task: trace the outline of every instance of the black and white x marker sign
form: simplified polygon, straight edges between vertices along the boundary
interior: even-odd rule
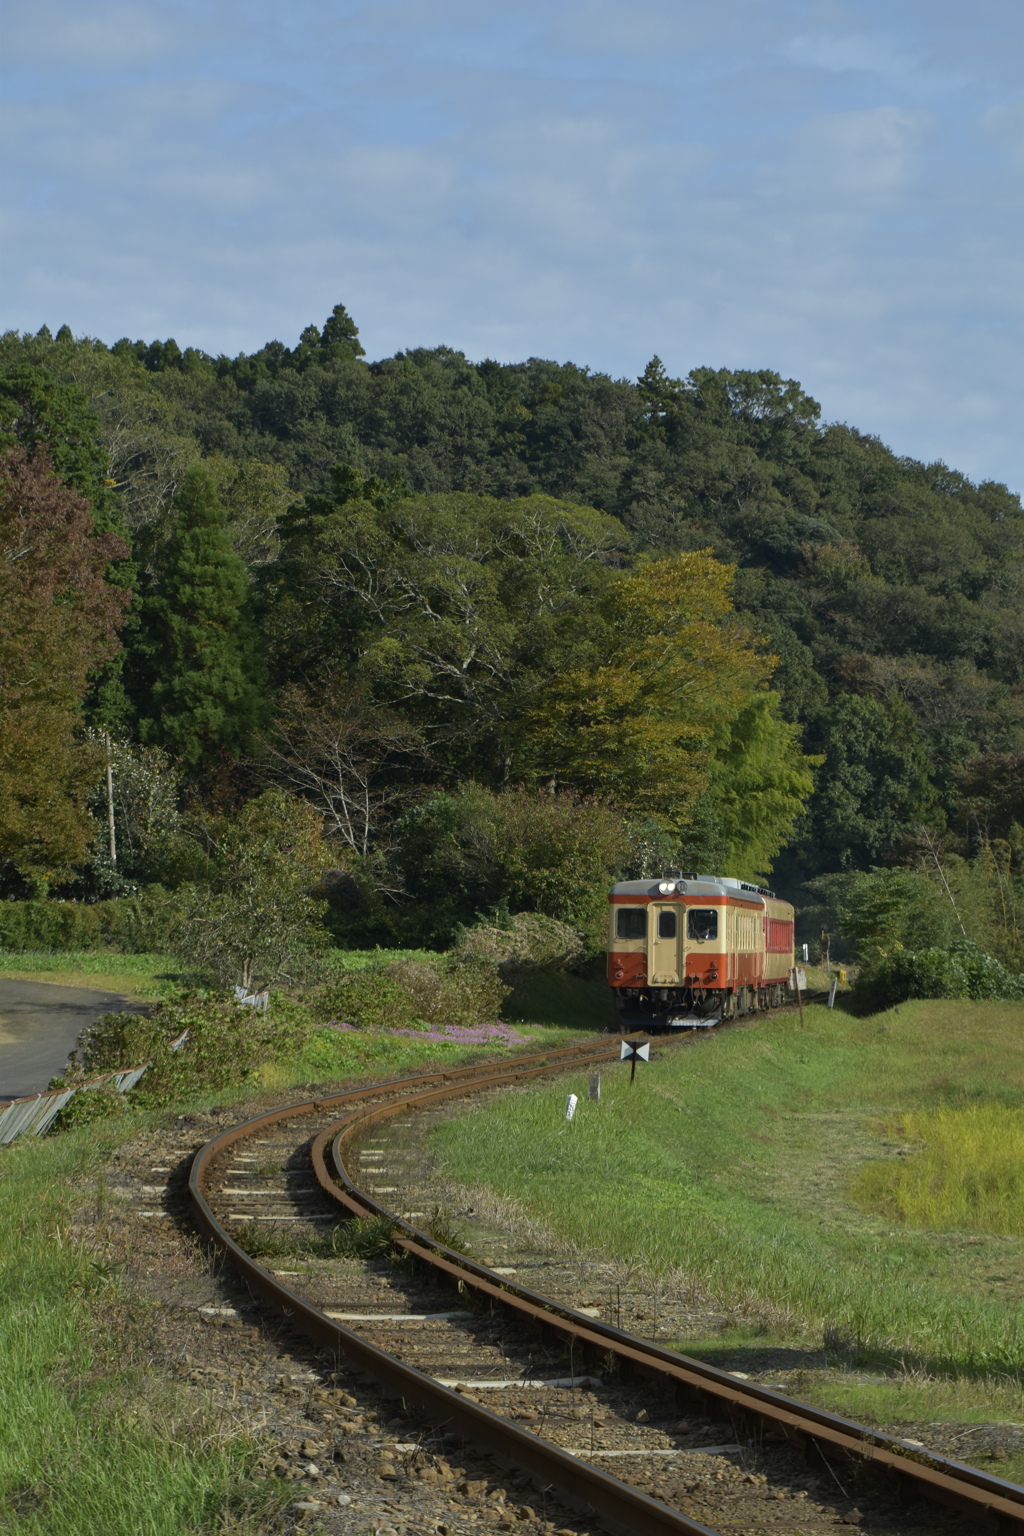
[[[638,1060],[649,1061],[650,1042],[634,1042],[624,1039],[621,1044],[620,1060]]]
[[[623,1040],[621,1043],[620,1060],[631,1062],[630,1083],[634,1080],[637,1061],[649,1062],[650,1056],[650,1041],[638,1042]]]

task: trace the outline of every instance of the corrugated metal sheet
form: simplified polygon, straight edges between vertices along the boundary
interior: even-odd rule
[[[236,985],[234,989],[236,1000],[239,1004],[251,1006],[260,1011],[266,1011],[269,1003],[269,990],[258,993],[250,993],[244,987]]]
[[[122,1094],[136,1085],[147,1069],[148,1063],[107,1074],[83,1084],[76,1088],[56,1089],[12,1101],[0,1113],[0,1145],[8,1145],[21,1135],[31,1131],[38,1135],[44,1134],[60,1111],[73,1097],[76,1092],[99,1088],[111,1082]]]
[[[122,1093],[126,1092],[137,1084],[147,1069],[148,1063],[112,1075],[118,1091]]]
[[[41,1094],[29,1098],[12,1101],[0,1114],[0,1144],[7,1145],[21,1134],[34,1129],[39,1135],[47,1128],[61,1108],[72,1098],[75,1090],[71,1089]]]

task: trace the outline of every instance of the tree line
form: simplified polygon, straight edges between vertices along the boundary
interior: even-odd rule
[[[1010,858],[1021,819],[1024,515],[1008,489],[904,458],[852,427],[828,423],[799,385],[771,373],[701,369],[672,380],[656,358],[635,383],[548,361],[474,364],[446,347],[369,362],[341,304],[323,326],[232,360],[154,343],[11,333],[0,339],[0,444],[6,451],[1,499],[0,880],[8,897],[47,891],[95,898],[153,883],[172,888],[197,880],[225,825],[268,794],[316,812],[325,839],[320,892],[340,938],[447,941],[458,925],[507,904],[588,924],[609,874],[714,866],[796,891],[826,875],[914,862],[926,836],[953,856]],[[107,766],[115,805],[115,855],[105,831]]]

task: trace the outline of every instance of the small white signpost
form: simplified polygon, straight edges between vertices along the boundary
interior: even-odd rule
[[[804,1017],[803,992],[806,988],[806,972],[800,967],[795,967],[791,970],[790,989],[796,991],[797,995],[801,1028],[803,1027]]]
[[[565,1118],[567,1122],[571,1122],[574,1117],[578,1101],[578,1097],[574,1094],[570,1094],[567,1099],[565,1110]]]

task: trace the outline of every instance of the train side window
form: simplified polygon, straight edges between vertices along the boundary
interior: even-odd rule
[[[664,939],[675,938],[677,933],[677,925],[676,912],[669,910],[664,910],[659,913],[658,922],[658,937]]]
[[[617,911],[616,922],[616,937],[623,939],[632,940],[641,939],[646,936],[647,925],[646,908],[624,908],[620,907]]]
[[[704,941],[718,939],[718,912],[714,909],[704,909],[692,908],[688,911],[687,926],[687,935],[691,940]]]

